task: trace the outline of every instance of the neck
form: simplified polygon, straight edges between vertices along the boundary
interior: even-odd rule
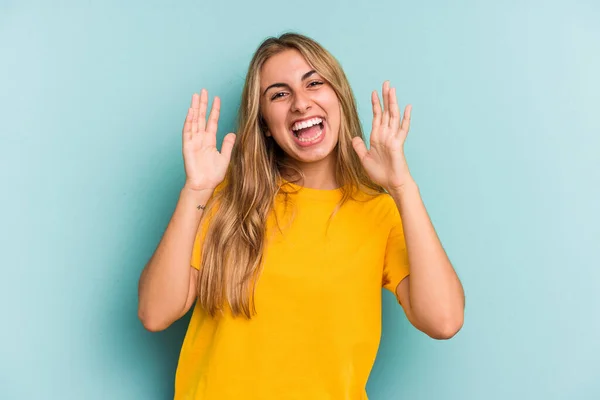
[[[333,152],[324,159],[316,162],[307,163],[303,163],[293,160],[293,166],[301,170],[304,175],[304,180],[298,183],[302,186],[308,188],[326,190],[337,189],[339,186],[335,177],[335,162],[336,158],[334,152]],[[290,181],[295,181],[300,178],[296,172],[291,170],[286,169],[281,171],[283,177]]]

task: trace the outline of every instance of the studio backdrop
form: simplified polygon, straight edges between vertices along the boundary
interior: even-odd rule
[[[405,147],[407,160],[437,232],[466,289],[465,327],[451,340],[435,341],[411,326],[393,296],[384,290],[383,332],[379,351],[367,388],[371,400],[405,399],[486,400],[600,399],[600,301],[597,288],[600,277],[600,4],[592,1],[302,1],[144,1],[28,2],[0,0],[0,79],[1,267],[0,394],[1,399],[102,399],[155,400],[172,398],[175,369],[189,315],[159,334],[145,331],[137,317],[137,281],[166,227],[185,179],[181,149],[181,129],[191,95],[204,87],[223,101],[218,138],[235,129],[235,118],[250,57],[263,38],[293,30],[319,40],[341,63],[353,88],[366,135],[371,131],[370,93],[388,78],[396,88],[400,107],[413,104],[411,129]]]

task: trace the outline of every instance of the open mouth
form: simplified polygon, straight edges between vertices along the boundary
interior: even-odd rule
[[[291,130],[294,136],[301,142],[311,142],[316,140],[323,134],[324,124],[325,120],[320,117],[316,117],[311,119],[293,124]]]

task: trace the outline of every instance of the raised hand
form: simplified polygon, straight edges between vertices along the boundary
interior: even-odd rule
[[[206,114],[208,103],[208,92],[203,88],[200,95],[193,93],[191,106],[188,110],[183,129],[183,153],[186,177],[185,187],[194,190],[212,190],[223,181],[229,164],[236,137],[234,133],[227,134],[224,138],[220,153],[216,147],[216,137],[220,108],[220,100],[218,96],[214,98],[208,121],[206,121]]]
[[[358,137],[353,138],[352,144],[360,159],[366,171],[372,180],[383,187],[389,192],[401,189],[404,185],[412,180],[404,154],[404,145],[410,125],[411,104],[406,107],[402,121],[397,101],[395,88],[390,88],[388,80],[383,84],[382,93],[384,108],[382,113],[380,102],[377,91],[373,91],[372,96],[373,114],[372,131],[370,137],[370,149],[367,149],[365,143]]]

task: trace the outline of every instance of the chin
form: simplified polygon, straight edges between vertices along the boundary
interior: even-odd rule
[[[334,145],[331,149],[315,149],[312,151],[305,152],[303,153],[293,152],[293,158],[297,161],[303,163],[311,163],[320,162],[326,160],[327,158],[335,156],[336,151],[336,147]]]

